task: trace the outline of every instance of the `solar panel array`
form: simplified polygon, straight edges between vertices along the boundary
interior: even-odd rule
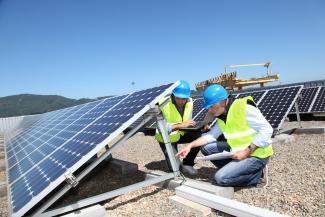
[[[0,118],[0,133],[7,134],[7,133],[15,131],[17,133],[18,133],[20,129],[25,129],[25,128],[30,126],[36,122],[40,119],[41,115],[31,115],[29,116],[20,116],[16,117]]]
[[[292,107],[300,92],[302,88],[301,84],[300,86],[295,86],[280,88],[265,90],[240,93],[233,94],[233,97],[238,98],[242,98],[248,96],[252,96],[255,102],[262,113],[269,122],[274,129],[279,129],[282,123]],[[206,114],[207,110],[204,109],[194,116],[194,121],[203,121]],[[197,98],[195,102],[198,100],[201,100],[200,103],[194,103],[194,107],[197,106],[199,107],[198,111],[202,107],[203,109],[201,101],[203,101],[203,98]]]
[[[32,208],[57,187],[65,181],[65,173],[69,172],[73,173],[93,156],[102,148],[147,111],[163,97],[171,92],[173,88],[177,86],[178,83],[164,85],[126,95],[109,98],[44,114],[39,120],[30,127],[12,136],[10,134],[6,140],[6,150],[8,169],[8,186],[10,194],[9,198],[11,206],[11,212],[13,216],[22,216]]]
[[[279,129],[284,120],[285,119],[296,100],[298,96],[298,95],[302,89],[302,86],[294,86],[292,87],[282,88],[278,89],[268,90],[262,99],[258,104],[258,107],[261,111],[264,116],[268,121],[274,129]]]
[[[235,95],[237,99],[238,98],[243,98],[247,96],[251,96],[253,97],[256,104],[258,104],[262,97],[266,92],[267,91],[252,91],[254,92],[250,92],[240,93]]]
[[[323,86],[321,87],[319,87],[319,91],[315,99],[313,106],[311,110],[311,112],[325,112],[325,87]]]
[[[325,111],[325,101],[324,86],[320,86],[318,87],[304,88],[301,93],[301,95],[298,99],[298,105],[299,113],[324,113]],[[295,107],[293,107],[290,112],[291,113],[295,113],[296,111]]]
[[[313,100],[316,95],[318,88],[319,87],[314,87],[310,88],[305,88],[301,91],[301,95],[298,99],[298,106],[299,112],[304,113],[310,112],[309,111],[309,110],[313,101]],[[291,112],[295,112],[296,110],[294,106],[291,110]]]

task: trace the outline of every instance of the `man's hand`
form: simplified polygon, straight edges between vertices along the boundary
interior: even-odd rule
[[[181,124],[181,128],[183,128],[192,127],[196,125],[196,122],[193,120],[188,120],[186,121]]]
[[[178,157],[185,158],[187,156],[191,149],[191,145],[189,144],[188,144],[180,150],[176,155]]]
[[[202,128],[203,131],[205,131],[209,130],[209,124],[205,124]]]
[[[250,155],[250,151],[247,147],[246,149],[237,152],[232,155],[232,159],[237,160],[242,160],[246,158]]]

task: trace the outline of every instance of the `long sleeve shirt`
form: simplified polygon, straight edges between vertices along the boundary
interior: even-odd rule
[[[252,129],[254,129],[257,133],[255,137],[254,136],[253,141],[252,143],[259,147],[264,148],[268,146],[272,143],[271,137],[273,132],[273,128],[272,127],[265,118],[262,114],[259,109],[253,106],[248,104],[246,109],[247,111],[247,119],[248,123]],[[211,130],[210,131],[202,135],[208,142],[209,143],[216,142],[216,140],[222,133],[217,123],[211,128]]]

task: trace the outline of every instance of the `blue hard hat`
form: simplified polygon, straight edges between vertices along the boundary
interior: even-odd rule
[[[212,106],[228,98],[228,93],[223,86],[216,84],[210,86],[204,91],[203,95],[204,97],[204,108],[207,109]]]
[[[189,98],[190,96],[190,86],[188,82],[184,80],[180,80],[180,84],[174,89],[172,93],[173,93],[174,96],[180,98]]]

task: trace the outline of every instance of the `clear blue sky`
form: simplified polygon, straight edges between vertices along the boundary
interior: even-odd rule
[[[325,1],[321,0],[300,1],[298,0],[246,1],[220,0],[203,1],[151,0],[114,0],[0,0],[0,97],[22,93],[43,94],[57,94],[72,98],[93,97],[124,93],[145,88],[180,79],[188,80],[194,89],[194,83],[217,76],[222,72],[225,65],[243,63],[257,63],[269,61],[273,62],[273,71],[280,73],[281,83],[285,83],[325,79]],[[238,76],[248,78],[265,74],[265,68],[238,68]],[[135,86],[130,85],[134,80]]]

